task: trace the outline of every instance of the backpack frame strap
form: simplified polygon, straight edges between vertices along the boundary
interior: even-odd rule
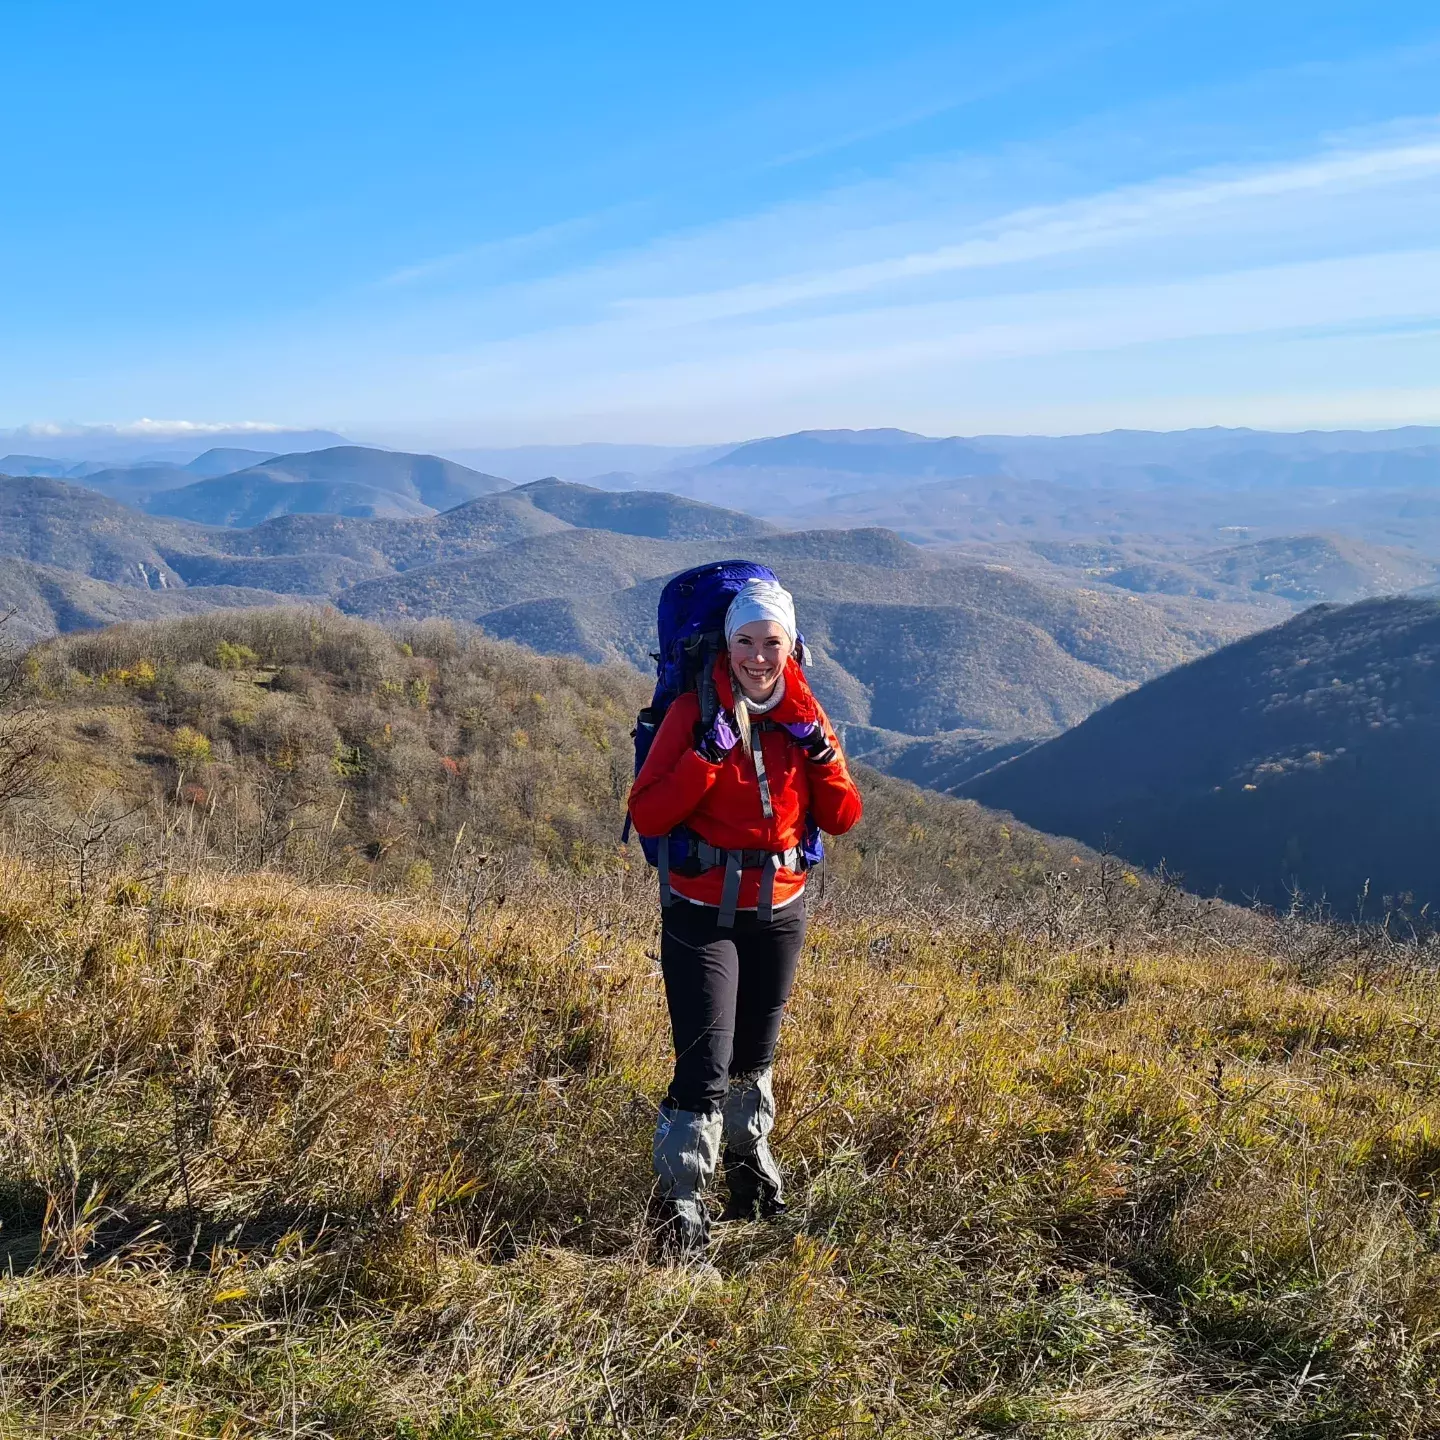
[[[783,857],[778,854],[771,854],[761,871],[757,909],[757,921],[762,924],[769,924],[773,919],[773,910],[775,879]]]
[[[668,833],[659,837],[657,849],[657,864],[660,898],[662,908],[669,908],[674,902],[674,897],[670,883],[670,837]]]
[[[742,874],[741,853],[733,850],[726,853],[721,899],[717,919],[718,928],[733,928],[736,918]]]

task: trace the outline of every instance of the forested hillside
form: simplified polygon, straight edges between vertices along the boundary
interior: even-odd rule
[[[618,842],[634,763],[629,732],[650,688],[634,670],[537,655],[446,622],[426,622],[392,632],[324,610],[299,608],[218,613],[172,623],[124,625],[39,645],[26,661],[26,695],[38,715],[57,800],[73,815],[168,815],[209,860],[245,869],[281,863],[306,876],[384,885],[426,883],[468,855],[606,872],[629,868],[639,852]],[[858,875],[865,861],[903,872],[910,884],[953,888],[983,876],[998,892],[1031,885],[1048,871],[1076,868],[1089,853],[989,819],[972,803],[923,794],[902,782],[872,773],[868,820],[838,848],[834,873]]]
[[[1146,864],[1167,863],[1194,889],[1284,905],[1294,890],[1346,912],[1381,913],[1392,905],[1428,917],[1440,894],[1435,858],[1440,851],[1440,600],[1407,597],[1321,607],[1150,682],[1059,737],[958,786],[958,790],[1043,828],[1112,846]]]

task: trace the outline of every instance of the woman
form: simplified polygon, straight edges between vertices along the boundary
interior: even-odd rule
[[[682,824],[698,839],[697,858],[672,869],[662,917],[661,961],[676,1053],[675,1073],[657,1123],[653,1149],[665,1240],[681,1252],[700,1248],[710,1235],[704,1195],[723,1146],[729,1201],[724,1218],[770,1216],[783,1209],[781,1178],[767,1142],[776,1116],[770,1075],[777,1037],[805,934],[805,861],[800,851],[808,817],[829,834],[843,834],[861,818],[861,800],[831,728],[794,657],[797,635],[793,598],[774,581],[750,580],[729,604],[724,629],[726,649],[713,670],[720,705],[712,723],[702,724],[698,695],[685,692],[669,707],[630,795],[629,811],[640,834],[663,837]]]

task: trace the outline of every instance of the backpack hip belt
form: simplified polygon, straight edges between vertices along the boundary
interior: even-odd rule
[[[802,872],[809,866],[802,846],[793,846],[778,852],[756,849],[723,849],[697,839],[691,847],[702,871],[724,867],[724,875],[717,923],[720,928],[732,928],[736,917],[742,872],[747,869],[761,870],[756,917],[762,925],[772,922],[775,878],[779,868]],[[670,883],[669,836],[660,838],[659,877],[662,906],[669,907],[675,899]]]

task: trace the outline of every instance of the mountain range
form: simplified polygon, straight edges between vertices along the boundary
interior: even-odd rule
[[[883,525],[918,541],[960,543],[1103,536],[1163,536],[1194,548],[1245,532],[1242,538],[1276,538],[1311,529],[1422,549],[1440,557],[1440,427],[1405,427],[1391,430],[1283,433],[1221,428],[1175,432],[1129,432],[1053,437],[981,436],[936,438],[898,430],[812,431],[746,442],[703,460],[638,477],[606,476],[607,486],[635,483],[731,505],[789,525]]]
[[[185,591],[187,607],[301,594],[329,600],[341,609],[373,620],[441,616],[471,621],[544,651],[648,664],[656,592],[666,577],[684,566],[743,552],[779,566],[802,606],[816,659],[816,683],[837,720],[919,734],[965,726],[1042,736],[1073,722],[1130,686],[1253,627],[1256,619],[1240,606],[1053,586],[956,555],[929,552],[883,530],[782,532],[759,519],[680,497],[638,491],[622,495],[550,480],[508,489],[424,518],[283,515],[251,527],[210,527],[138,511],[64,481],[30,476],[0,482],[0,554],[54,571],[45,578],[52,627],[169,612],[134,594]],[[35,635],[47,629],[46,612],[30,597],[15,622]],[[88,582],[63,595],[63,576]],[[101,607],[96,583],[116,590]]]
[[[30,447],[0,459],[0,471],[67,478],[149,510],[209,524],[250,525],[286,513],[332,513],[391,518],[419,517],[552,471],[610,492],[665,491],[768,519],[784,528],[884,527],[923,544],[992,545],[1105,538],[1128,545],[1157,540],[1190,554],[1229,543],[1319,533],[1416,550],[1440,559],[1440,428],[1406,427],[1391,430],[1283,433],[1221,428],[1175,432],[1115,431],[1096,435],[931,437],[894,429],[812,431],[715,446],[570,446],[456,451],[447,459],[350,444],[331,434],[320,443],[259,452],[229,440],[201,454],[113,436],[109,455],[142,450],[136,458],[103,466],[93,437],[84,455],[66,457],[30,432],[9,432]]]
[[[1018,441],[997,437],[935,441],[897,431],[808,432],[689,456],[689,494],[644,487],[618,476],[592,486],[545,478],[519,485],[443,458],[348,445],[276,454],[234,446],[127,466],[22,453],[8,459],[48,473],[0,479],[0,596],[15,640],[110,623],[307,598],[374,621],[457,618],[540,651],[649,668],[656,599],[666,577],[689,565],[740,554],[773,564],[794,592],[814,658],[812,680],[854,754],[898,775],[1009,810],[1035,826],[1183,870],[1194,887],[1282,902],[1292,885],[1346,905],[1363,890],[1432,899],[1421,863],[1405,856],[1427,845],[1430,625],[1440,626],[1440,551],[1378,544],[1355,531],[1264,535],[1206,519],[1205,506],[1226,495],[1304,520],[1325,472],[1330,521],[1394,503],[1396,476],[1414,485],[1407,515],[1422,531],[1440,508],[1424,491],[1434,432],[1282,437],[1230,431]],[[1030,474],[943,479],[947,469],[1025,465]],[[763,515],[697,498],[696,490],[726,499],[764,492]]]
[[[133,427],[98,425],[64,428],[49,426],[26,426],[0,431],[0,451],[7,455],[65,461],[72,467],[83,462],[107,468],[158,462],[186,464],[206,450],[240,449],[264,455],[308,451],[349,443],[344,436],[325,429],[293,429],[258,425],[195,427],[189,426],[167,427],[143,423]]]
[[[53,461],[34,456],[12,455],[0,460],[0,473],[62,478],[156,514],[190,520],[201,524],[246,527],[286,514],[329,514],[397,518],[431,515],[477,497],[510,488],[510,482],[438,457],[347,445],[287,454],[214,447],[185,464],[154,460],[125,467],[98,467],[90,462]]]
[[[435,514],[475,498],[510,488],[509,482],[437,457],[347,446],[307,453],[277,456],[232,474],[209,478],[155,495],[144,504],[147,511],[212,525],[251,526],[282,515],[323,513],[374,518],[405,518]]]
[[[455,617],[543,651],[648,665],[656,594],[665,577],[686,566],[742,552],[776,566],[796,593],[815,659],[815,684],[837,721],[855,729],[855,744],[913,767],[923,752],[901,759],[906,737],[981,736],[988,747],[1053,736],[1142,682],[1286,615],[1310,595],[1428,582],[1436,571],[1424,562],[1312,539],[1200,556],[1146,580],[1133,565],[1089,565],[1086,585],[1057,562],[1123,557],[1033,552],[1033,568],[915,544],[884,528],[784,530],[750,515],[659,492],[616,492],[547,479],[517,487],[440,461],[346,447],[299,458],[279,457],[243,472],[279,489],[354,483],[336,477],[354,473],[410,490],[416,505],[448,497],[449,487],[489,485],[491,492],[434,515],[277,515],[250,526],[203,526],[169,514],[144,513],[66,481],[37,477],[0,481],[0,554],[49,569],[44,576],[10,572],[23,601],[13,624],[28,635],[127,616],[148,617],[182,605],[102,592],[67,581],[67,575],[132,591],[186,593],[183,608],[303,594],[372,620]],[[200,489],[224,490],[228,479],[197,482]],[[162,492],[167,504],[197,486]]]

